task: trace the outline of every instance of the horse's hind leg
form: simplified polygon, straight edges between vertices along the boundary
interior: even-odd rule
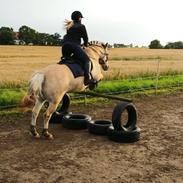
[[[41,108],[43,104],[43,102],[37,99],[35,105],[32,110],[32,117],[30,127],[30,131],[33,136],[33,137],[37,138],[41,137],[40,136],[36,129],[36,121]]]
[[[51,103],[50,101],[49,106],[44,114],[44,128],[42,134],[45,138],[49,139],[53,139],[53,135],[52,134],[48,132],[49,122],[50,119],[52,114],[56,111],[58,105],[60,100],[57,102],[53,102]]]

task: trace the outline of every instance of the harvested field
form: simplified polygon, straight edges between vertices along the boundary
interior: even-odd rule
[[[104,72],[104,76],[110,79],[117,75],[118,76],[139,75],[157,72],[157,61],[160,60],[160,72],[173,72],[171,71],[179,72],[183,72],[183,50],[166,50],[162,49],[160,50],[156,50],[140,48],[116,48],[109,50],[109,55],[110,69],[108,72]],[[27,81],[30,77],[33,72],[50,64],[56,63],[59,61],[61,53],[61,47],[54,47],[32,46],[0,46],[0,82],[12,81],[16,82]]]

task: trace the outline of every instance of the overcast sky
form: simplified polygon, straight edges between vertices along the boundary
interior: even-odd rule
[[[76,10],[80,10],[85,18],[82,21],[85,25],[87,29],[89,38],[91,40],[96,40],[105,42],[130,44],[142,46],[148,46],[153,39],[158,39],[164,45],[168,42],[183,41],[183,0],[0,0],[0,27],[5,26],[12,27],[16,32],[21,25],[26,25],[40,32],[49,33],[53,33],[58,32],[62,37],[65,33],[63,26],[64,19],[69,19],[72,12]]]

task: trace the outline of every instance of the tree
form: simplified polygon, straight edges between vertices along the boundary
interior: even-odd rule
[[[35,44],[38,45],[47,45],[48,44],[49,34],[43,33],[37,33],[36,36],[36,40]]]
[[[167,43],[164,48],[167,49],[183,49],[183,42],[179,41],[175,42],[172,43],[172,42]]]
[[[156,39],[152,41],[151,42],[149,46],[150,49],[160,49],[164,47],[161,45],[159,40]]]
[[[52,35],[50,35],[51,45],[53,45],[57,46],[61,45],[61,38],[60,34],[56,33]]]
[[[124,44],[120,43],[121,44],[115,43],[114,44],[114,48],[123,48],[128,47]]]
[[[172,49],[173,47],[173,43],[170,42],[168,43],[163,47],[166,49]]]
[[[52,35],[45,33],[37,33],[36,36],[36,40],[35,44],[40,45],[52,45],[56,46],[60,45],[59,46],[61,45],[61,41],[60,37],[61,37],[58,33],[52,34],[54,35],[50,34]]]
[[[0,30],[0,44],[14,44],[15,39],[19,39],[18,42],[19,43],[21,42],[25,44],[30,44],[30,43],[34,45],[45,45],[60,46],[62,41],[61,38],[60,34],[56,33],[52,34],[42,33],[40,33],[33,29],[25,25],[24,25],[19,28],[18,37],[18,38],[15,37],[16,33],[14,33],[12,28],[5,27],[1,27]]]
[[[24,41],[27,45],[28,44],[31,43],[36,44],[36,36],[37,32],[33,29],[29,27],[24,25],[25,26],[21,26],[19,29],[19,36],[20,40]]]
[[[0,30],[0,44],[5,45],[9,45],[14,44],[14,33],[12,28],[6,27],[1,27]]]

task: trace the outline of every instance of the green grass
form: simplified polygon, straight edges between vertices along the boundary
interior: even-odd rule
[[[106,81],[102,81],[99,85],[94,91],[98,93],[114,93],[114,95],[118,93],[126,93],[130,92],[131,93],[135,93],[144,90],[144,94],[145,93],[149,90],[150,92],[150,90],[155,92],[156,83],[158,82],[158,88],[156,89],[160,89],[165,91],[172,87],[172,86],[178,90],[182,89],[183,87],[183,75],[167,75],[165,76],[161,76],[158,81],[156,81],[156,77],[146,77],[138,79],[139,78],[135,79],[134,78],[118,80]],[[9,106],[13,105],[18,104],[26,93],[26,90],[24,82],[21,89],[21,85],[16,85],[10,84],[6,85],[8,89],[2,88],[0,90],[0,109],[4,107],[5,106]],[[83,99],[73,99],[78,102],[83,102]],[[77,95],[72,94],[71,97],[73,96],[73,98]],[[5,85],[2,86],[5,87]]]
[[[13,117],[19,117],[23,116],[24,113],[21,111],[19,111],[15,109],[10,109],[12,110],[4,110],[0,111],[0,115],[2,119],[3,117],[7,119]]]
[[[9,106],[17,104],[21,101],[22,97],[26,94],[26,91],[23,89],[3,89],[1,90],[0,91],[0,108],[4,106]]]
[[[125,92],[130,91],[142,89],[155,88],[156,84],[156,78],[152,79],[153,78],[143,78],[141,79],[127,79],[121,80],[107,81],[103,81],[95,91],[101,93],[109,93],[123,91]],[[181,75],[177,75],[179,76],[168,76],[160,77],[158,81],[158,87],[161,88],[165,88],[170,86],[173,85],[183,84],[183,76]]]

